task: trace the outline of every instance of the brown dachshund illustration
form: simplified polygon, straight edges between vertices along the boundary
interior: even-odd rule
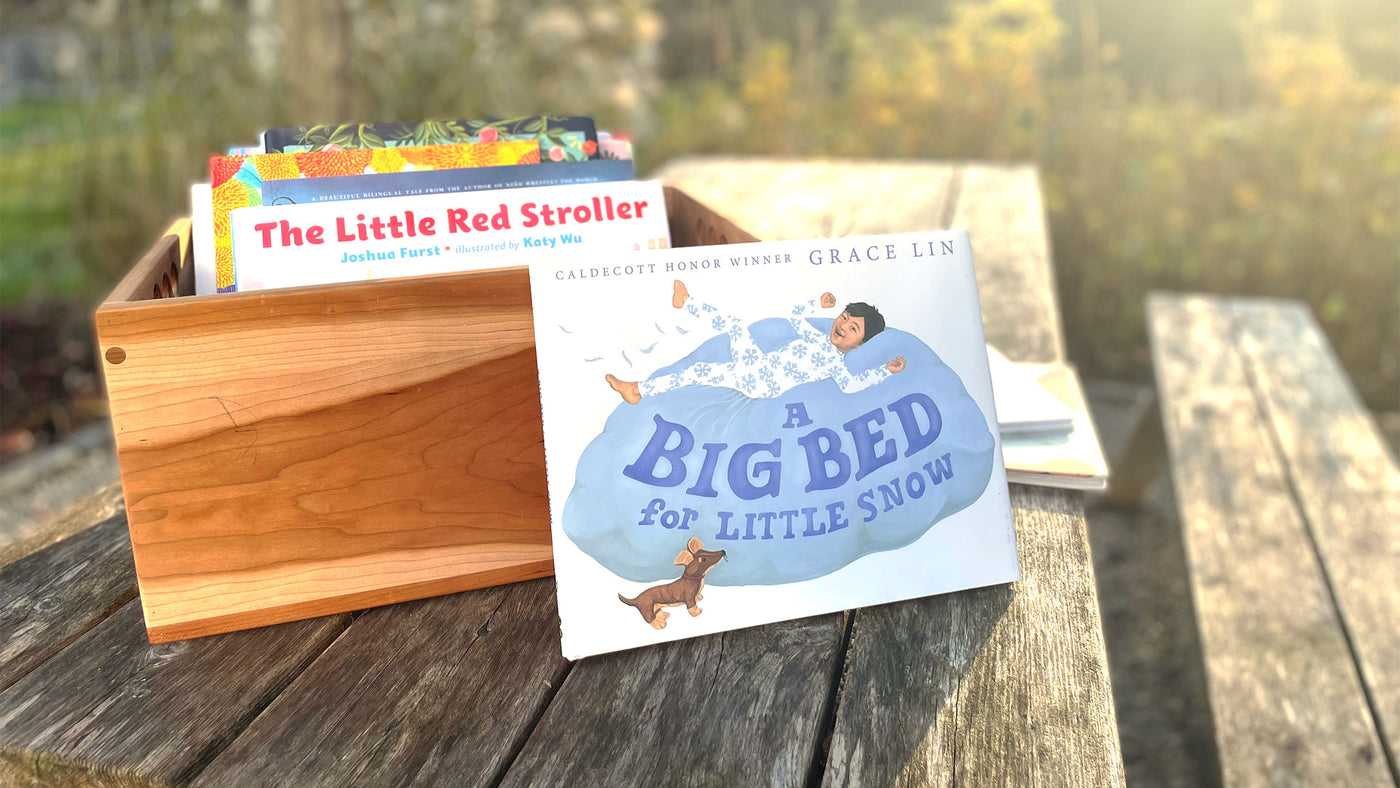
[[[646,589],[634,599],[628,599],[619,594],[619,601],[637,608],[644,620],[657,630],[665,628],[669,613],[661,608],[682,605],[686,607],[691,616],[698,616],[702,611],[696,604],[703,598],[700,593],[704,583],[704,575],[726,556],[725,550],[711,551],[702,549],[702,544],[699,538],[692,537],[674,562],[685,567],[682,576],[675,581]]]

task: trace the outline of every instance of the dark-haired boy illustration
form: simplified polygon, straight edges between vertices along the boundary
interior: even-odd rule
[[[715,307],[695,300],[681,281],[675,280],[672,305],[708,322],[713,329],[729,336],[733,360],[725,363],[696,363],[676,373],[638,382],[621,380],[610,374],[605,376],[608,383],[628,404],[636,404],[643,397],[653,396],[682,386],[700,385],[732,388],[754,399],[773,398],[800,384],[831,377],[845,394],[861,391],[904,369],[906,362],[902,355],[881,366],[859,374],[851,374],[844,364],[844,355],[884,330],[885,321],[876,308],[862,302],[851,303],[836,317],[828,334],[819,331],[804,318],[817,311],[817,299],[795,307],[787,319],[799,337],[773,351],[764,353],[758,348],[742,319],[722,313]],[[830,309],[835,306],[835,298],[829,291],[820,297],[820,308]]]

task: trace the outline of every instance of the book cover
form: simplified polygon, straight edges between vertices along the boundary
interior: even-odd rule
[[[276,153],[212,157],[210,161],[212,200],[212,218],[217,292],[229,292],[236,289],[229,215],[236,209],[262,205],[261,189],[264,180],[280,180],[307,177],[334,177],[378,173],[400,172],[406,169],[423,170],[463,168],[539,163],[539,149],[533,142],[495,142],[372,150],[328,150],[298,153]]]
[[[1012,362],[990,345],[987,349],[998,417],[998,429],[1003,436],[1026,432],[1068,432],[1073,426],[1075,410],[1041,386],[1037,379],[1042,369]]]
[[[508,119],[432,120],[415,123],[370,123],[287,127],[264,131],[263,146],[267,152],[296,152],[321,150],[329,148],[356,149],[498,141],[536,141],[543,157],[550,161],[581,161],[599,157],[599,136],[592,118],[573,116],[528,116]]]
[[[205,183],[191,185],[191,236],[192,252],[195,275],[195,295],[211,294],[217,292],[215,252],[213,233],[213,217],[212,194],[210,184]]]
[[[262,205],[280,205],[352,199],[363,199],[428,194],[622,181],[636,178],[632,161],[601,160],[530,164],[459,169],[419,171],[323,178],[308,178],[262,181]]]
[[[1063,364],[1016,364],[1017,368],[1066,406],[1073,414],[1071,430],[1066,431],[1028,432],[1003,435],[1003,455],[1009,481],[1023,484],[1085,490],[1105,490],[1108,484],[1109,472],[1078,377],[1073,368]]]
[[[816,614],[1016,580],[1020,576],[968,236],[957,232],[680,248],[624,258],[573,257],[536,263],[530,267],[563,653],[572,658]]]
[[[523,265],[566,250],[596,262],[583,270],[612,271],[611,256],[669,245],[669,230],[661,184],[652,180],[602,183],[244,208],[232,213],[232,234],[238,290],[254,290]]]

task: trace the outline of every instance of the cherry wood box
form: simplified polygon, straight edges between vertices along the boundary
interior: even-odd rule
[[[550,575],[552,564],[540,407],[528,276],[525,267],[280,290],[194,297],[189,220],[176,221],[95,312],[147,633],[155,644]],[[755,238],[678,190],[665,189],[674,246],[751,240]]]

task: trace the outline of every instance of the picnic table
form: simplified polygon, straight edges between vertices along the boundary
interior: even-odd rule
[[[1223,781],[1228,786],[1400,785],[1400,526],[1400,469],[1306,304],[1273,299],[1158,293],[1148,299],[1148,321],[1166,441],[1181,519]]]
[[[75,514],[78,533],[0,569],[0,784],[241,785],[886,785],[985,784],[1122,785],[1123,772],[1081,493],[1011,485],[1022,577],[1020,582],[708,636],[567,663],[560,655],[553,581],[544,579],[153,647],[145,638],[124,512],[112,489]],[[671,162],[658,175],[765,240],[956,228],[970,229],[988,340],[1016,361],[1051,362],[1064,356],[1038,174],[1033,166],[926,163],[868,163],[694,158]]]

